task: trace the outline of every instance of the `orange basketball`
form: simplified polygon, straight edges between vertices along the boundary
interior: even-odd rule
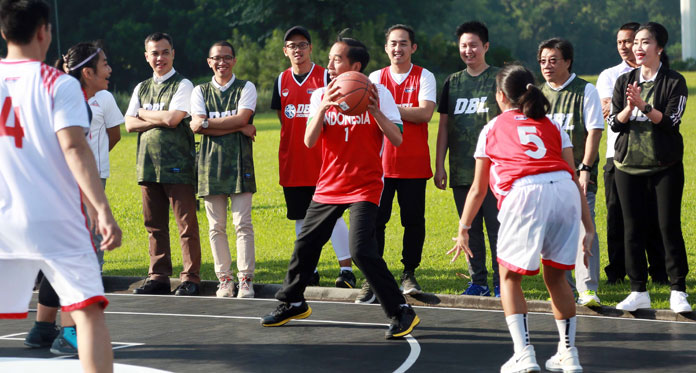
[[[339,97],[336,101],[338,104],[338,108],[344,115],[353,116],[359,115],[365,112],[369,103],[369,86],[370,82],[367,76],[359,72],[353,71],[341,74],[337,77],[335,84],[339,86]]]

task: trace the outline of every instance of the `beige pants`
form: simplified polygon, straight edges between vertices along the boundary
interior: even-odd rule
[[[251,216],[252,204],[252,193],[227,194],[204,196],[206,212],[209,223],[209,237],[214,261],[215,271],[218,276],[232,274],[231,267],[232,262],[226,230],[228,197],[230,201],[230,208],[236,232],[237,263],[238,275],[253,277],[255,266],[255,256],[254,233]]]

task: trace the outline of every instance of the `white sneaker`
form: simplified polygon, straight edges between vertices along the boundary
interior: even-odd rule
[[[590,307],[600,307],[601,303],[595,291],[589,290],[585,290],[587,291],[582,292],[579,297],[577,303],[578,305]]]
[[[563,350],[558,352],[545,362],[545,366],[546,370],[554,372],[573,373],[580,373],[584,371],[579,361],[578,352],[576,347],[572,347],[568,349],[563,348]]]
[[[244,275],[239,275],[239,287],[238,289],[237,298],[254,298],[254,294],[255,295],[253,286],[252,277]]]
[[[651,308],[651,302],[649,294],[646,290],[645,292],[631,292],[624,300],[617,304],[616,309],[626,311],[632,312],[638,309],[642,309]]]
[[[513,355],[501,368],[500,373],[525,373],[540,372],[540,367],[537,363],[534,347],[532,345],[528,345],[521,351]]]
[[[231,277],[227,276],[219,278],[220,282],[217,289],[216,294],[217,297],[234,297],[234,282]]]
[[[670,297],[670,308],[676,313],[684,313],[691,312],[692,308],[687,300],[688,294],[680,291],[672,290]]]

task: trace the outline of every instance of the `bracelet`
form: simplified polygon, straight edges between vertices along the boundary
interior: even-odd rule
[[[459,226],[460,230],[467,230],[471,228],[471,226],[466,225],[460,222],[459,221]]]

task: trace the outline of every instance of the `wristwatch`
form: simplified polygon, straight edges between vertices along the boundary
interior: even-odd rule
[[[649,104],[646,103],[643,110],[642,109],[642,113],[646,115],[652,111],[653,109],[653,107]]]
[[[202,127],[203,129],[207,129],[209,127],[209,123],[207,118],[205,119],[203,119],[202,123]]]
[[[583,163],[580,163],[577,168],[578,173],[579,172],[584,171],[591,172],[591,167]]]

